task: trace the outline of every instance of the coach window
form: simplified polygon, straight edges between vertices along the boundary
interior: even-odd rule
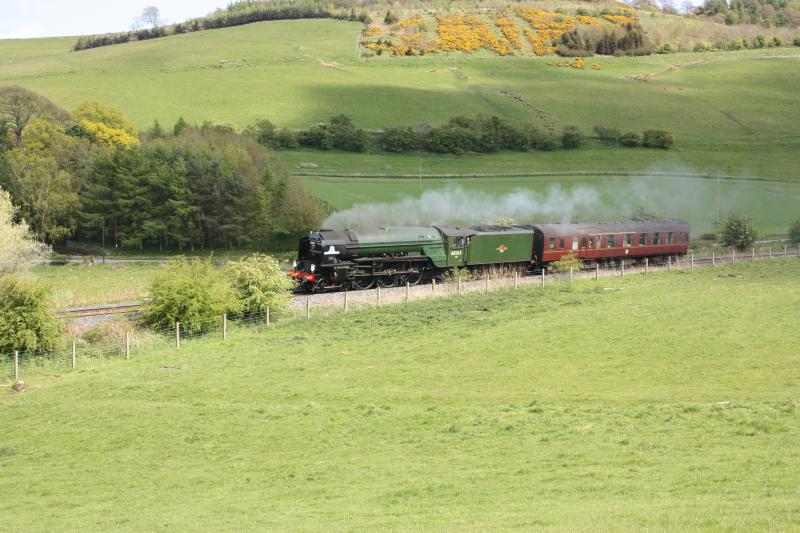
[[[572,244],[572,248],[571,246],[572,251],[574,251],[578,250],[579,240],[579,238],[577,237],[573,237]]]
[[[607,239],[607,246],[608,248],[612,248],[616,246],[616,236],[614,235],[609,235]]]
[[[646,246],[647,242],[647,233],[640,233],[639,238],[639,245],[642,246]]]
[[[600,236],[599,235],[596,239],[595,248],[596,248],[598,249],[602,247],[602,237]]]
[[[559,249],[562,249],[562,251],[565,247],[565,241],[562,237],[560,240],[559,238]]]
[[[552,251],[555,249],[555,239],[554,237],[550,237],[549,240],[549,250]]]
[[[631,247],[632,245],[632,234],[626,234],[625,237],[625,247]]]
[[[660,233],[658,232],[654,232],[652,242],[653,245],[659,245],[660,235]]]
[[[582,248],[586,248],[589,247],[589,242],[587,238],[583,238],[582,241]]]
[[[673,232],[668,232],[667,239],[667,244],[673,244]]]

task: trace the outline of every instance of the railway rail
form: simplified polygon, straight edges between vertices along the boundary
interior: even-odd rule
[[[691,268],[692,260],[695,267],[728,264],[734,262],[746,262],[773,258],[794,257],[800,257],[800,248],[796,252],[788,251],[785,255],[783,250],[772,252],[745,253],[733,255],[724,255],[709,257],[696,257],[692,259],[691,255],[684,256],[677,261],[652,261],[648,266],[653,271],[663,271],[670,268],[683,269]],[[101,304],[89,306],[70,308],[54,311],[56,317],[62,319],[76,319],[141,313],[146,303],[142,301],[117,304]],[[292,292],[292,308],[303,308],[309,299],[315,303],[324,303],[328,301],[338,300],[342,297],[340,292],[313,294],[298,292]],[[621,266],[618,264],[604,267],[599,270],[599,277],[605,277],[619,275]],[[626,263],[625,268],[628,273],[642,272],[644,265],[640,262],[635,264]],[[595,267],[586,267],[575,277],[589,275],[595,271]],[[384,288],[384,293],[388,294],[403,291],[405,287]],[[530,278],[538,278],[539,273],[520,276],[520,281]],[[483,279],[476,279],[463,284],[478,285],[483,283]],[[358,291],[351,291],[366,294],[375,294],[375,288]]]

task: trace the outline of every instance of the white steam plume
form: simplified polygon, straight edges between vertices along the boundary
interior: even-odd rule
[[[569,222],[575,219],[576,214],[588,211],[602,203],[595,187],[577,186],[567,190],[555,183],[542,193],[520,188],[509,193],[498,196],[479,191],[467,191],[458,186],[426,191],[419,197],[406,197],[394,202],[359,204],[331,215],[322,227],[332,229],[359,228],[389,225],[418,225],[443,224],[466,225],[484,223],[497,223],[510,220],[517,224],[539,222]]]

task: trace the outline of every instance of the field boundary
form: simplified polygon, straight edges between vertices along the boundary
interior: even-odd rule
[[[499,178],[532,177],[591,177],[595,176],[610,177],[664,177],[731,180],[797,183],[796,180],[791,180],[774,178],[722,175],[711,173],[699,173],[632,171],[563,171],[512,173],[484,173],[462,174],[397,174],[375,173],[316,173],[299,171],[290,173],[295,177],[316,178],[350,178],[357,179],[361,178],[384,179],[449,179],[453,178],[464,179]]]

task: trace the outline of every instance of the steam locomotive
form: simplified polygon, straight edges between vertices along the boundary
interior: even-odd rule
[[[689,224],[681,220],[662,220],[561,224],[539,224],[508,226],[480,226],[464,227],[445,225],[421,226],[394,226],[355,230],[314,230],[300,240],[298,255],[289,274],[294,280],[298,290],[316,293],[333,290],[356,290],[418,283],[439,277],[458,268],[477,270],[499,267],[529,272],[539,271],[566,254],[572,254],[586,264],[624,260],[632,262],[687,254],[689,242]]]

